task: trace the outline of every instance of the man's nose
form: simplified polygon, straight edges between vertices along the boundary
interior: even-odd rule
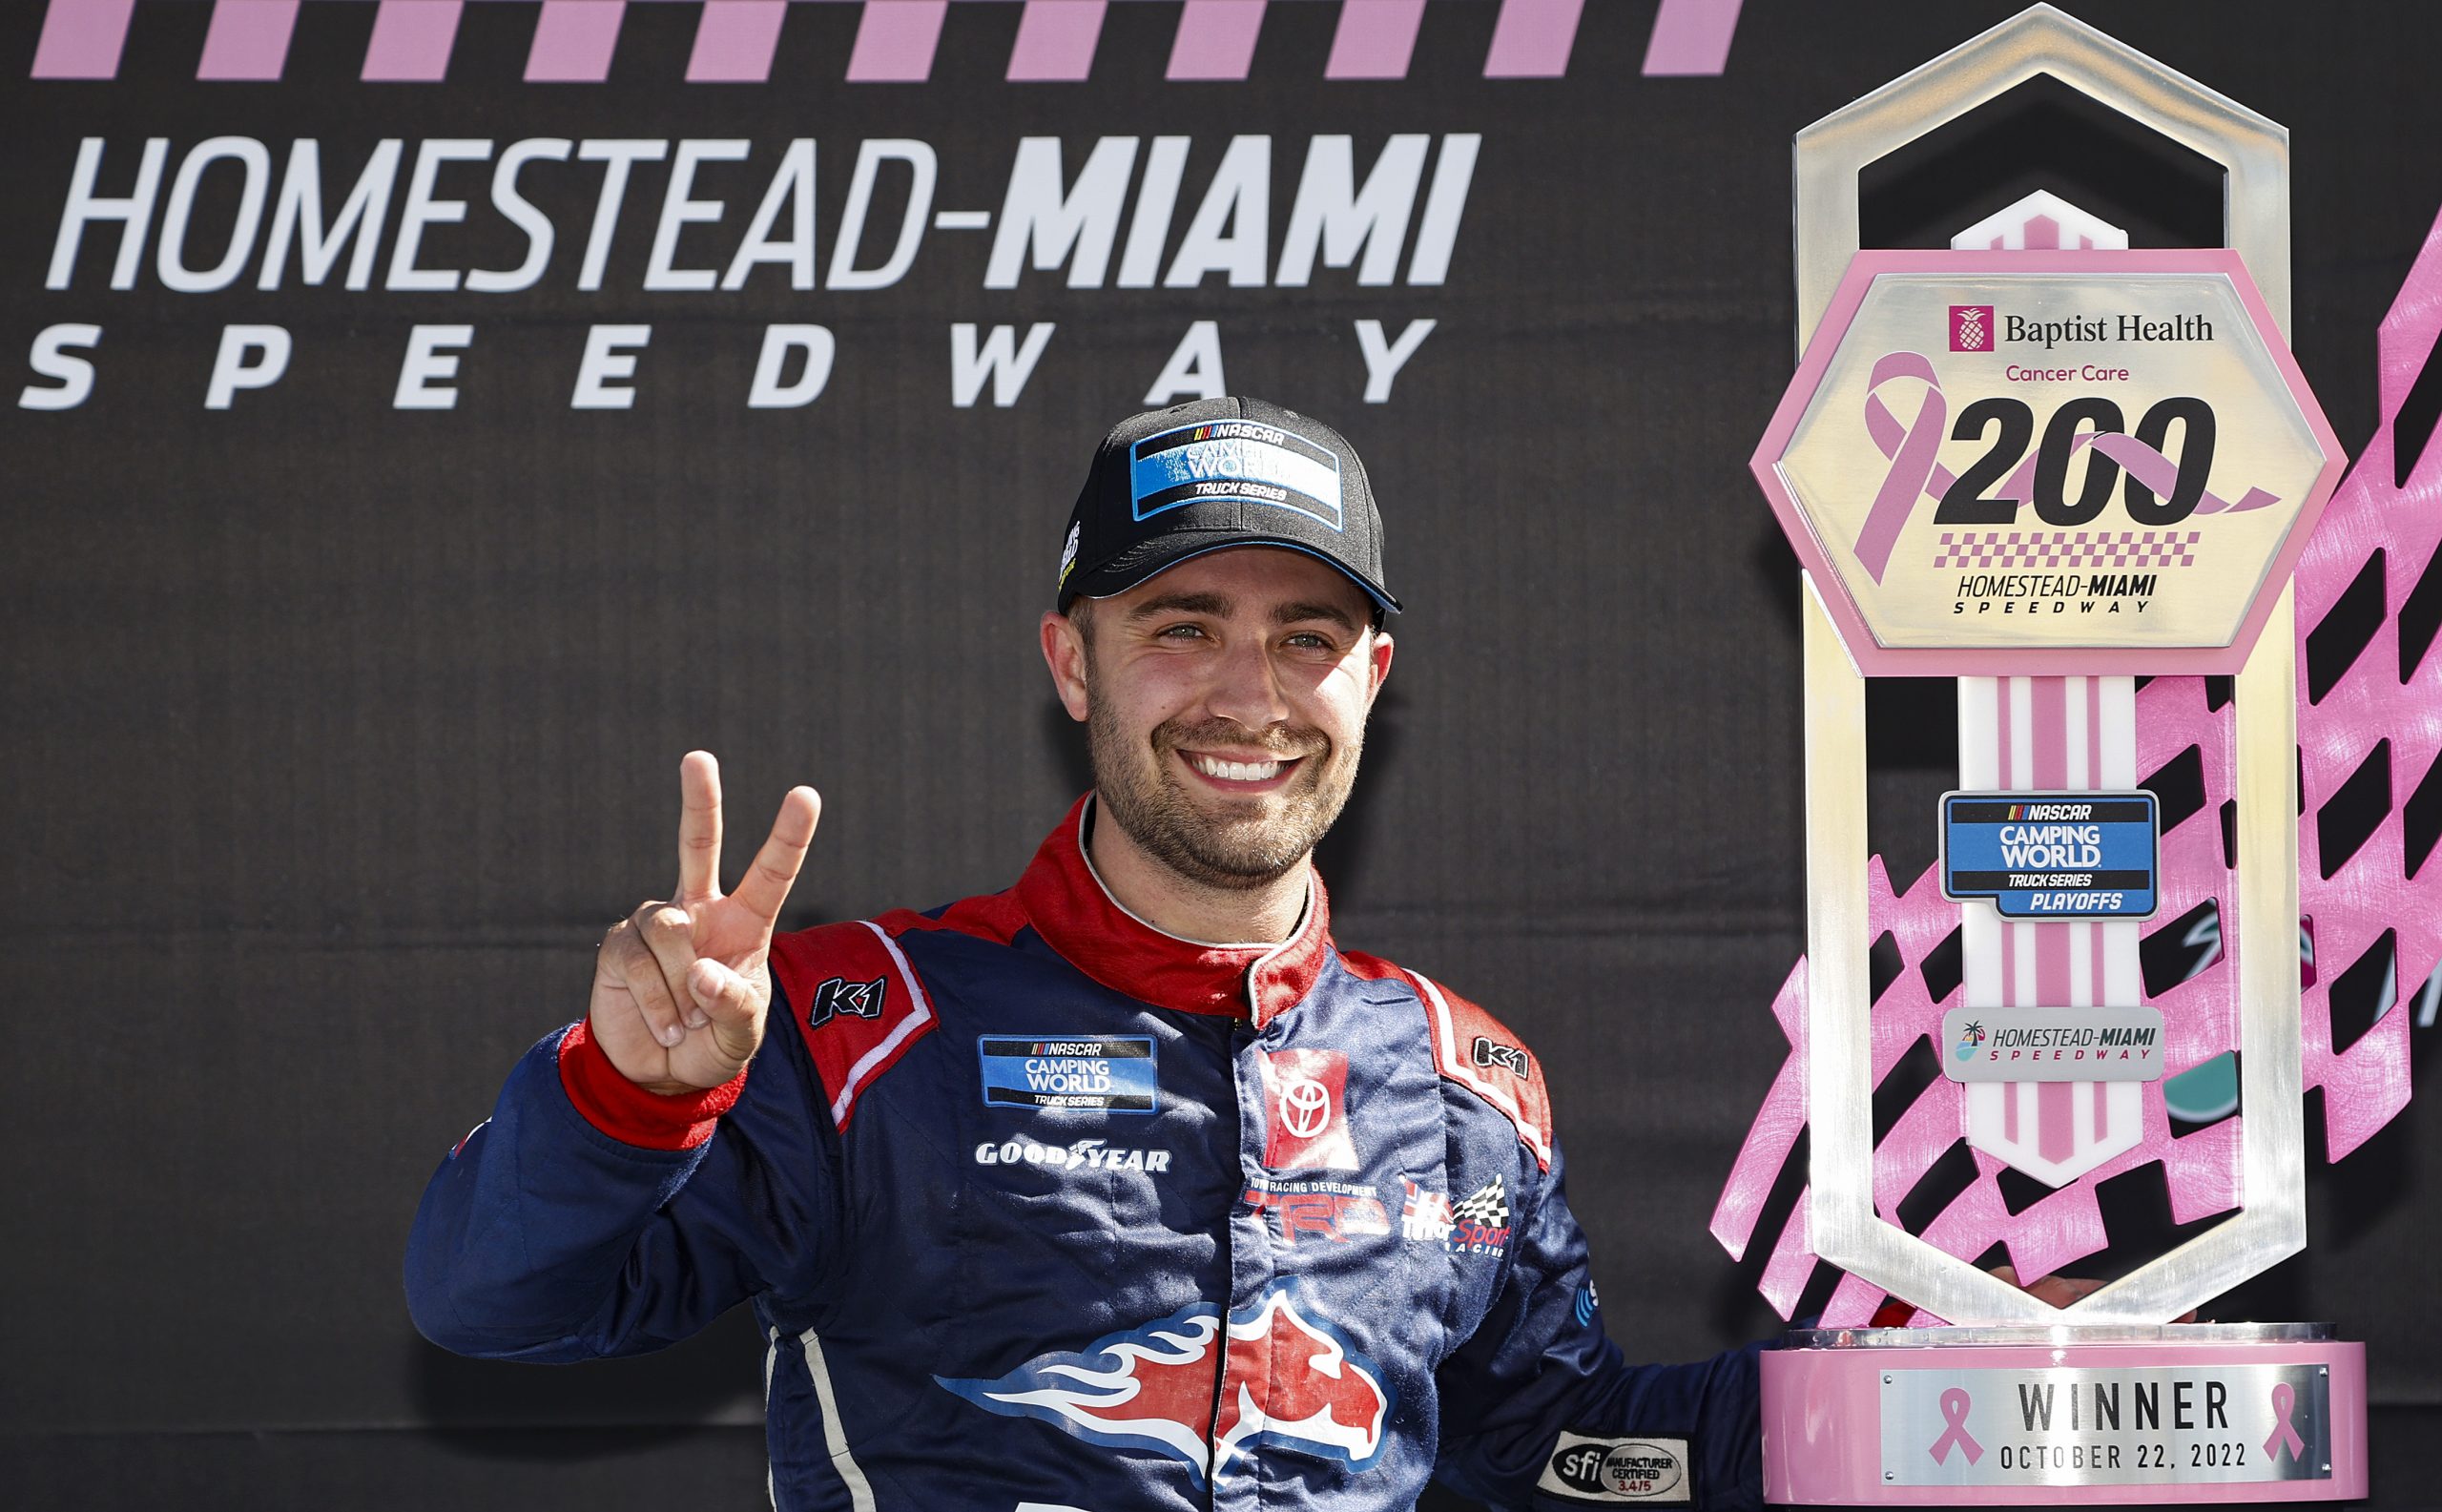
[[[1291,710],[1281,691],[1268,645],[1260,638],[1235,640],[1214,663],[1212,678],[1207,689],[1206,702],[1211,713],[1257,733],[1288,718]]]

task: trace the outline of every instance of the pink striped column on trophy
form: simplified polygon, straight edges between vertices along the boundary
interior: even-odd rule
[[[2135,690],[2133,677],[1979,677],[1959,679],[1960,783],[1963,789],[1987,792],[2127,791],[2135,786]],[[2040,922],[2003,920],[1988,902],[1962,904],[1963,1005],[1970,1007],[2091,1007],[2140,1003],[2139,922],[2132,921]],[[1965,1131],[1970,1145],[2052,1186],[2064,1185],[2142,1139],[2142,1083],[2046,1081],[1971,1083],[1965,1088]]]
[[[2126,791],[2136,786],[2135,680],[2129,676],[1962,677],[1958,683],[1960,788],[1986,792]],[[2142,1002],[2138,921],[2043,922],[2004,921],[1990,903],[1962,903],[1963,1006],[1994,1008],[2133,1006]],[[2142,1140],[2142,1083],[2046,1081],[1975,1083],[1964,1087],[1964,1134],[1971,1147],[2054,1187],[2065,1185]],[[2046,192],[2037,192],[1954,238],[1954,248],[2024,250],[2127,247],[2127,234]]]

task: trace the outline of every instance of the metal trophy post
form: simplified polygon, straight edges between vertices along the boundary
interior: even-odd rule
[[[1805,1241],[1816,1254],[1944,1326],[1804,1330],[1763,1357],[1765,1490],[1775,1502],[1938,1504],[2342,1500],[2366,1494],[2364,1351],[2315,1324],[2172,1323],[2305,1244],[2292,569],[2346,460],[2288,351],[2287,162],[2284,129],[2045,5],[2038,6],[1805,130],[1795,144],[1800,369],[1754,457],[1754,470],[1803,564],[1809,911],[1803,1100],[1812,1143]],[[2236,886],[2221,916],[2239,986],[2237,1043],[2243,1112],[2230,1164],[2239,1212],[2059,1311],[1969,1263],[1986,1241],[1961,1228],[1945,1250],[1892,1222],[1873,1131],[1865,676],[1956,677],[1961,773],[1940,808],[1943,892],[1958,908],[1962,989],[1935,1042],[1968,1146],[2056,1190],[2101,1171],[2162,1118],[2158,1082],[2206,1043],[2144,1001],[2137,942],[2166,888],[2154,796],[2139,788],[2135,679],[2179,673],[2236,677]],[[2127,250],[2127,236],[2071,200],[2039,194],[1961,232],[1948,252],[1859,249],[1858,170],[2038,75],[2048,75],[2225,168],[2226,248]]]

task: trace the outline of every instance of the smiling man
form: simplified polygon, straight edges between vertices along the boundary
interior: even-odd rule
[[[1105,438],[1072,516],[1041,646],[1063,705],[1088,727],[1095,780],[1007,892],[775,936],[775,922],[815,832],[816,796],[797,788],[734,895],[719,892],[720,791],[710,756],[685,759],[677,895],[642,905],[603,942],[587,1019],[544,1038],[514,1069],[490,1119],[448,1155],[428,1187],[406,1258],[410,1307],[426,1336],[466,1354],[560,1361],[652,1350],[750,1300],[765,1333],[771,1483],[776,1506],[880,1512],[1411,1507],[1430,1478],[1493,1506],[1758,1505],[1753,1352],[1686,1366],[1630,1365],[1605,1336],[1581,1230],[1566,1202],[1540,1063],[1489,1013],[1423,975],[1336,945],[1311,857],[1356,778],[1366,718],[1393,663],[1376,507],[1354,449],[1330,426],[1257,400],[1222,399],[1133,417]]]

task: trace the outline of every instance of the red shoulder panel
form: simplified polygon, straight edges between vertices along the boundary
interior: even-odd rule
[[[909,910],[895,910],[875,921],[896,938],[910,929],[948,930],[1006,945],[1029,922],[1011,891],[967,898],[943,909],[937,920]]]
[[[845,1131],[859,1095],[936,1025],[936,1018],[922,984],[893,938],[913,915],[891,915],[879,922],[855,921],[775,936],[769,963],[820,1078],[835,1126]]]
[[[1510,1119],[1521,1139],[1546,1171],[1551,1164],[1553,1134],[1548,1094],[1539,1061],[1526,1051],[1521,1041],[1478,1004],[1442,988],[1424,976],[1364,953],[1342,951],[1342,960],[1354,974],[1371,980],[1405,981],[1417,991],[1424,1006],[1438,1074],[1464,1087]]]

